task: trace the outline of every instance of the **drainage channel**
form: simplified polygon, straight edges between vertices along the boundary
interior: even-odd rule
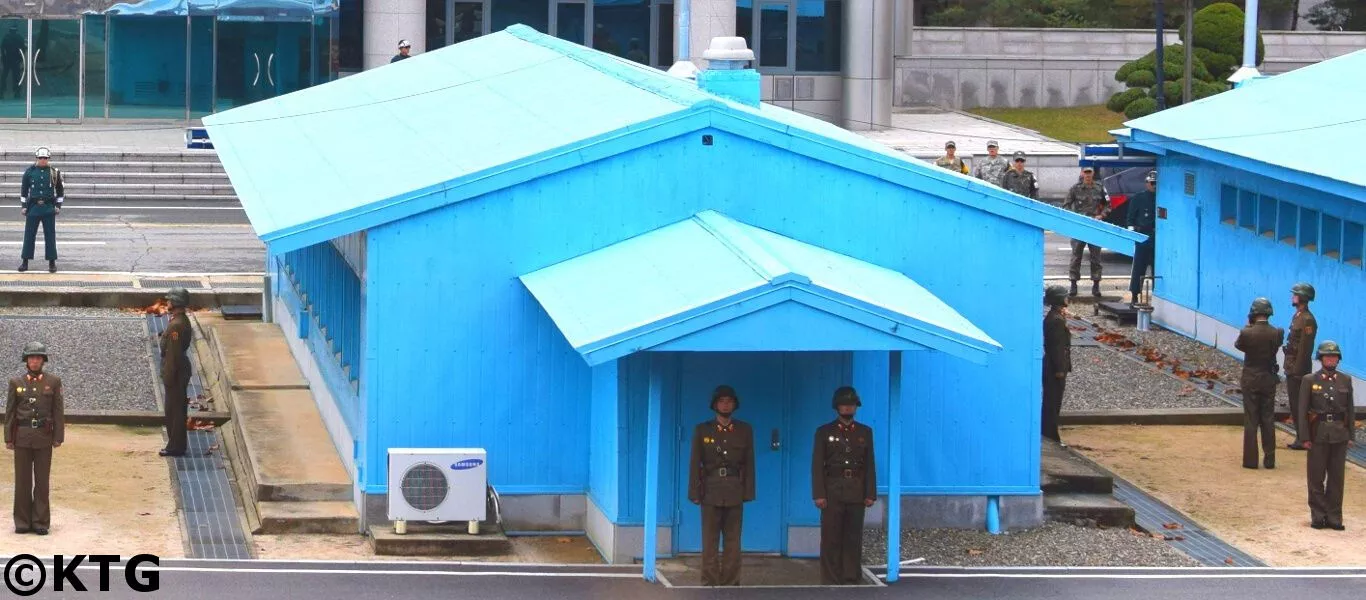
[[[1147,532],[1168,536],[1171,545],[1206,566],[1251,567],[1264,567],[1266,564],[1218,538],[1182,513],[1130,483],[1091,459],[1074,452],[1077,457],[1113,477],[1114,497],[1134,509],[1136,523]],[[1068,321],[1077,337],[1077,346],[1099,346],[1127,359],[1144,364],[1165,375],[1188,384],[1227,403],[1241,407],[1241,402],[1232,398],[1236,393],[1221,381],[1192,377],[1185,379],[1179,377],[1166,368],[1153,365],[1137,354],[1133,348],[1119,348],[1100,342],[1096,337],[1103,331],[1092,322],[1073,318]],[[1168,524],[1176,524],[1178,529],[1168,529]]]
[[[222,439],[216,430],[200,431],[188,431],[188,447],[185,455],[173,458],[180,506],[183,510],[190,557],[216,559],[253,559],[228,475],[228,465],[223,461]],[[152,343],[152,352],[159,365],[161,357],[158,338],[170,321],[167,315],[147,315],[146,320]],[[198,398],[205,388],[197,364],[193,370],[188,392],[189,398]]]
[[[1155,365],[1147,361],[1136,352],[1137,346],[1130,348],[1121,348],[1098,341],[1097,336],[1102,333],[1101,328],[1093,322],[1073,317],[1068,320],[1071,330],[1075,333],[1073,346],[1098,346],[1106,349],[1115,354],[1144,365],[1170,378],[1180,381],[1233,407],[1242,408],[1241,394],[1236,387],[1217,379],[1201,378],[1193,375],[1186,378],[1179,377],[1172,371],[1173,367]],[[1366,468],[1366,445],[1356,444],[1348,448],[1347,459],[1360,467]],[[1276,427],[1282,431],[1295,436],[1296,430],[1290,425],[1277,420]]]

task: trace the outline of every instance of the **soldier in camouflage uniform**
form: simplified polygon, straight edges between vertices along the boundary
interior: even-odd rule
[[[1243,328],[1235,342],[1235,348],[1244,353],[1241,386],[1245,419],[1244,428],[1243,468],[1256,469],[1258,465],[1258,453],[1257,438],[1260,431],[1264,468],[1273,469],[1275,465],[1275,432],[1274,423],[1276,388],[1279,381],[1277,374],[1276,354],[1284,339],[1284,330],[1269,324],[1268,319],[1274,312],[1270,299],[1256,298],[1250,307],[1247,326]]]
[[[1070,188],[1063,205],[1067,210],[1102,220],[1108,215],[1111,209],[1108,197],[1102,185],[1094,180],[1094,169],[1089,166],[1082,168],[1082,180]],[[1089,252],[1090,264],[1090,273],[1093,284],[1092,295],[1101,298],[1100,283],[1102,277],[1101,250],[1099,246],[1073,239],[1071,243],[1072,256],[1069,268],[1069,277],[1071,285],[1069,296],[1076,296],[1083,251]]]
[[[956,171],[966,175],[969,173],[969,169],[962,159],[956,156],[956,145],[954,141],[948,141],[945,146],[946,155],[935,161],[935,165],[952,171]]]
[[[28,261],[33,258],[37,229],[42,226],[45,239],[45,257],[49,264],[49,272],[56,272],[57,253],[55,235],[55,220],[61,209],[64,198],[64,186],[61,171],[49,165],[50,153],[49,148],[41,147],[35,152],[36,164],[28,167],[22,177],[20,194],[21,212],[26,218],[23,244],[21,252],[22,263],[17,270],[21,272],[28,270]]]
[[[861,582],[862,533],[865,511],[875,503],[877,492],[872,428],[854,421],[854,415],[861,402],[854,388],[846,386],[836,390],[832,404],[838,415],[837,419],[818,428],[815,434],[812,461],[812,482],[814,503],[821,512],[820,557],[822,585],[855,585]]]
[[[1341,352],[1337,342],[1325,341],[1318,347],[1318,358],[1323,368],[1304,379],[1298,404],[1298,416],[1297,438],[1308,450],[1307,472],[1309,504],[1311,511],[1311,526],[1316,529],[1329,529],[1343,531],[1342,506],[1346,456],[1349,446],[1355,443],[1355,424],[1354,397],[1351,376],[1337,372]]]
[[[711,407],[717,416],[695,426],[692,438],[689,468],[689,499],[702,508],[702,585],[707,586],[739,586],[742,545],[741,541],[743,505],[755,498],[755,458],[752,426],[731,416],[738,407],[739,400],[732,386],[720,385],[712,394]],[[717,554],[718,544],[723,546],[719,562]]]
[[[1304,377],[1312,372],[1311,350],[1314,344],[1317,328],[1316,320],[1309,308],[1309,303],[1315,299],[1315,290],[1309,283],[1301,282],[1292,286],[1292,303],[1296,309],[1283,350],[1289,408],[1297,430],[1300,426],[1299,418],[1302,413],[1299,403],[1301,396],[1301,384]],[[1301,439],[1287,446],[1294,450],[1305,450]]]
[[[1026,160],[1024,152],[1018,151],[1013,154],[1013,167],[1005,172],[1001,178],[1001,187],[1017,194],[1037,200],[1038,196],[1038,183],[1034,174],[1024,168]]]
[[[993,140],[987,143],[988,156],[978,162],[974,170],[975,177],[998,187],[1002,185],[1002,178],[1009,167],[1006,159],[998,155],[998,143]]]
[[[15,478],[14,515],[16,534],[33,532],[39,535],[47,535],[50,524],[49,486],[53,449],[61,446],[64,440],[64,404],[62,382],[58,376],[42,372],[48,359],[45,345],[31,341],[23,350],[22,359],[26,366],[26,373],[10,380],[7,398],[5,440],[7,449],[14,451]]]

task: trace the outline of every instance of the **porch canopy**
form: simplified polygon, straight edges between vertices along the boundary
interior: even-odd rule
[[[522,276],[520,280],[546,311],[568,342],[592,366],[644,351],[890,351],[889,445],[900,448],[900,352],[935,350],[981,364],[1002,346],[939,298],[902,273],[744,224],[712,210],[691,218]],[[644,560],[645,577],[654,580],[662,377],[658,368],[651,367],[647,439]],[[888,529],[900,529],[900,452],[889,452]],[[889,535],[888,580],[895,580],[899,565],[899,536]]]

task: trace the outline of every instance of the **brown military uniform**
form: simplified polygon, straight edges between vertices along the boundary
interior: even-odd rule
[[[1043,322],[1044,346],[1043,377],[1043,392],[1042,437],[1061,442],[1058,427],[1058,422],[1063,399],[1066,379],[1057,374],[1067,374],[1072,370],[1071,353],[1071,337],[1062,308],[1054,307],[1046,315]]]
[[[50,525],[49,481],[54,446],[64,442],[64,403],[60,377],[46,373],[26,374],[10,380],[6,408],[5,443],[14,445],[15,483],[14,515],[16,531],[48,529]]]
[[[1071,187],[1062,208],[1098,219],[1105,219],[1111,210],[1105,190],[1100,182],[1094,181],[1090,186],[1080,181]],[[1101,247],[1072,239],[1071,244],[1072,257],[1069,266],[1069,279],[1074,282],[1080,280],[1080,270],[1083,251],[1089,253],[1091,279],[1095,282],[1101,281],[1103,268],[1100,259]]]
[[[754,456],[753,432],[749,424],[733,419],[726,426],[713,419],[699,424],[694,428],[689,466],[689,500],[702,506],[702,584],[709,586],[738,586],[741,563],[741,539],[743,503],[755,499]],[[718,564],[717,548],[723,541],[724,547]]]
[[[1313,522],[1326,524],[1330,527],[1341,527],[1343,490],[1348,443],[1354,439],[1355,431],[1354,400],[1351,377],[1337,371],[1323,369],[1304,379],[1300,392],[1297,442],[1312,442],[1307,465],[1309,505]]]
[[[168,438],[166,449],[167,454],[184,454],[187,446],[187,388],[190,380],[191,370],[188,350],[192,341],[193,332],[187,315],[183,313],[173,315],[165,332],[161,335],[160,348],[162,356],[161,365],[161,376],[164,387],[165,421]]]
[[[1275,432],[1274,423],[1276,388],[1279,381],[1277,376],[1276,354],[1284,339],[1284,331],[1280,328],[1272,326],[1264,320],[1260,320],[1243,328],[1234,346],[1244,353],[1241,386],[1245,419],[1244,424],[1243,467],[1256,469],[1258,465],[1257,436],[1260,431],[1264,466],[1273,469],[1275,461]]]
[[[1302,397],[1301,386],[1302,378],[1312,372],[1312,353],[1315,347],[1315,338],[1317,331],[1317,322],[1307,307],[1298,311],[1292,319],[1290,330],[1284,348],[1284,357],[1283,368],[1285,372],[1290,413],[1295,421],[1297,431],[1300,426],[1299,417],[1303,412],[1298,405]]]
[[[812,466],[813,499],[827,501],[821,513],[821,532],[820,555],[822,584],[829,585],[859,584],[862,579],[861,563],[863,522],[867,500],[875,500],[877,495],[872,428],[857,422],[843,423],[838,419],[817,429],[814,440]]]

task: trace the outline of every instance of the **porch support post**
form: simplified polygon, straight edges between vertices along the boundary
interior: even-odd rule
[[[652,582],[656,581],[656,562],[659,465],[662,392],[663,386],[661,364],[655,354],[650,352],[648,397],[646,463],[644,507],[643,564],[643,572],[645,579]]]
[[[902,420],[901,413],[902,387],[901,383],[902,351],[891,351],[889,360],[888,439],[888,460],[887,557],[888,561],[886,579],[887,583],[896,582],[899,578],[900,552],[901,507]]]

